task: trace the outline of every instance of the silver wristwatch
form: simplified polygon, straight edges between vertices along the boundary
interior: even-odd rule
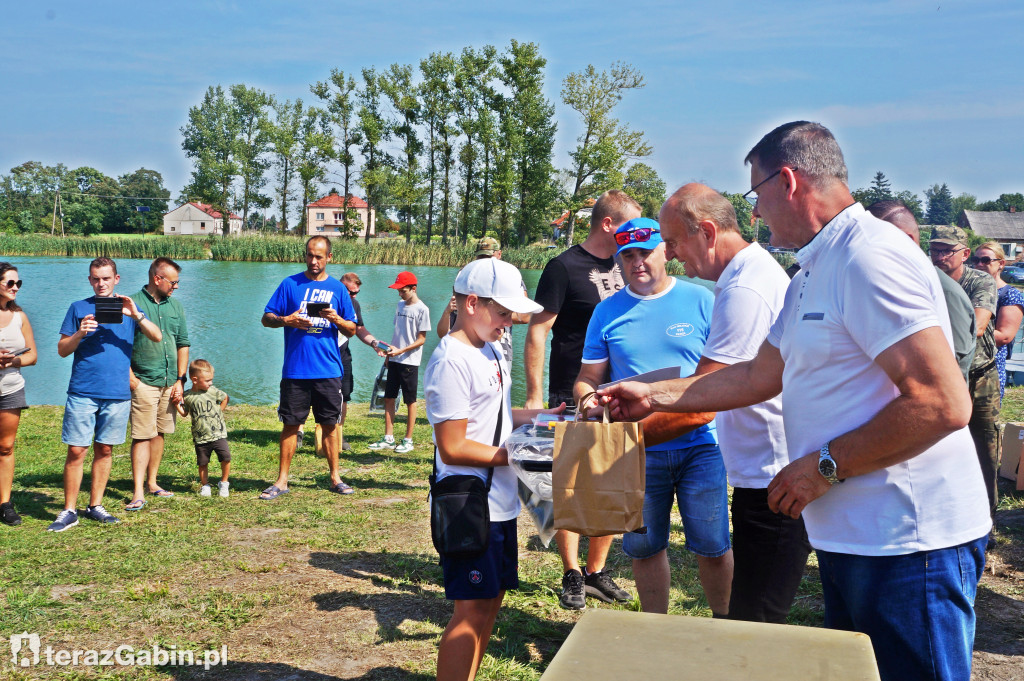
[[[843,482],[837,476],[837,465],[830,453],[830,442],[827,442],[821,447],[818,464],[818,471],[830,484],[834,484],[838,482]]]

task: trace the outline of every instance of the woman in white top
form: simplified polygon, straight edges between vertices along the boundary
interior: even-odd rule
[[[22,284],[16,268],[10,263],[0,262],[0,521],[7,525],[15,526],[21,524],[21,518],[16,511],[11,500],[14,466],[14,446],[22,409],[27,407],[24,388],[25,383],[20,371],[21,367],[36,364],[37,355],[32,328],[26,315],[15,301]],[[27,349],[19,354],[13,354],[20,349]]]

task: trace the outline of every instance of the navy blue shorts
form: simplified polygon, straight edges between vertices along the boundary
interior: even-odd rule
[[[490,523],[490,538],[488,548],[482,555],[472,559],[460,559],[441,557],[445,597],[450,600],[476,600],[496,598],[504,590],[517,589],[519,585],[518,572],[517,519]]]

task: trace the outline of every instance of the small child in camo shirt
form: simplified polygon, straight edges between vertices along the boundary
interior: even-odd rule
[[[200,496],[212,497],[211,487],[208,483],[208,467],[213,451],[217,454],[221,467],[221,480],[218,485],[220,497],[229,497],[229,473],[231,457],[227,440],[227,428],[222,414],[229,401],[228,395],[212,385],[215,370],[207,360],[198,359],[191,362],[189,366],[189,375],[194,387],[184,393],[181,401],[176,406],[180,416],[191,416],[192,433],[201,480]]]

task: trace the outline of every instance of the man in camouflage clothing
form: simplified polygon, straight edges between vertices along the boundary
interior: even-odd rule
[[[960,228],[952,224],[933,227],[929,252],[934,264],[962,286],[973,304],[977,321],[977,345],[970,371],[968,384],[973,400],[973,410],[969,426],[977,451],[989,497],[990,509],[994,512],[998,499],[996,478],[999,465],[1000,433],[997,421],[1000,409],[999,379],[995,361],[996,349],[994,339],[995,316],[997,304],[997,290],[994,278],[989,274],[964,266],[970,255],[967,234]]]

